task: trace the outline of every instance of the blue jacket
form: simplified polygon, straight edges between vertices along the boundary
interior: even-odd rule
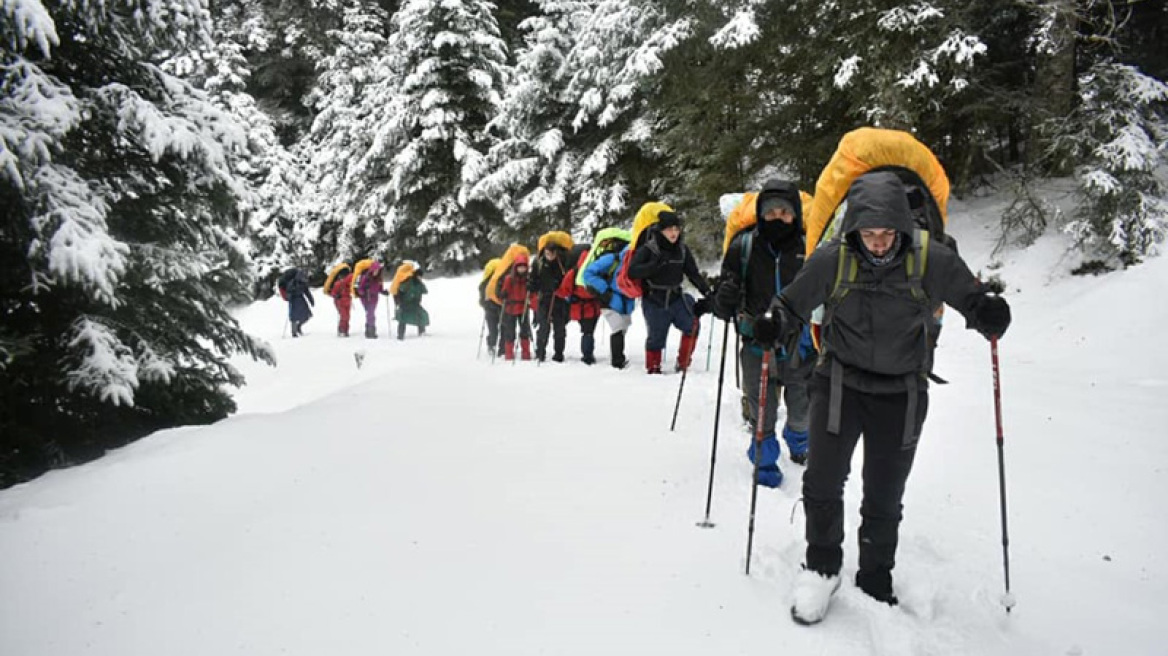
[[[627,247],[619,253],[610,253],[602,255],[594,260],[584,271],[584,284],[600,296],[611,289],[612,297],[607,308],[622,314],[631,314],[635,308],[635,301],[623,295],[615,283],[617,272],[617,266]]]

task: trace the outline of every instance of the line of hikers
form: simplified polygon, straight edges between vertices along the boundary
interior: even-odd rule
[[[422,305],[422,296],[428,292],[422,278],[424,271],[416,262],[407,261],[399,265],[387,291],[384,284],[385,270],[381,262],[366,257],[351,267],[347,262],[338,263],[329,270],[323,288],[324,293],[333,298],[338,315],[337,337],[349,337],[352,298],[359,299],[365,311],[365,338],[377,339],[377,310],[381,296],[391,296],[394,301],[398,340],[404,340],[407,326],[416,326],[420,336],[429,324],[429,314]],[[310,307],[314,305],[306,274],[299,268],[290,268],[281,275],[277,283],[281,295],[289,304],[289,320],[294,338],[303,335],[302,326],[313,316]]]
[[[683,239],[681,218],[665,203],[645,203],[630,230],[612,227],[598,231],[590,245],[576,246],[565,232],[543,234],[533,264],[527,247],[515,244],[485,267],[478,291],[490,348],[513,360],[518,339],[523,359],[531,359],[528,308],[535,308],[537,326],[535,358],[545,359],[549,332],[553,334],[553,361],[563,362],[566,322],[580,322],[582,361],[595,364],[594,330],[601,315],[611,328],[610,354],[613,367],[626,367],[625,336],[638,297],[648,329],[644,360],[649,374],[661,373],[662,355],[671,324],[683,333],[675,368],[684,371],[690,364],[701,316],[708,311],[735,327],[742,340],[740,352],[746,412],[757,433],[747,452],[759,486],[779,487],[783,481],[776,427],[780,391],[787,408],[783,437],[793,463],[806,465],[801,495],[807,517],[805,562],[794,584],[792,618],[803,625],[821,621],[840,582],[844,533],[843,493],[854,450],[863,434],[864,458],[857,587],[876,600],[896,606],[892,579],[904,491],[928,407],[928,381],[945,382],[931,371],[945,304],[960,312],[970,328],[995,341],[1010,325],[1009,304],[971,273],[946,231],[949,182],[930,149],[903,131],[862,128],[845,135],[810,196],[786,180],[769,180],[759,192],[744,194],[727,221],[720,275],[714,290],[701,275]],[[687,278],[703,297],[697,300],[681,289]]]

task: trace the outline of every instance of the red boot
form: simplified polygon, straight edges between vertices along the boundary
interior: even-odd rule
[[[522,360],[530,360],[532,359],[530,339],[522,339],[521,342],[522,356]]]
[[[506,360],[514,360],[515,356],[515,347],[514,341],[504,341],[504,356]]]
[[[677,371],[686,371],[690,365],[692,356],[697,344],[698,336],[696,332],[692,335],[682,335],[679,347],[678,358],[676,367]]]
[[[662,374],[661,365],[663,352],[660,350],[646,350],[645,354],[646,358],[646,363],[647,373],[652,374]]]

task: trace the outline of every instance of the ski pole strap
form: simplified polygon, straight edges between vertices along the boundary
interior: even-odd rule
[[[827,433],[839,435],[840,431],[842,410],[842,389],[843,371],[842,366],[837,358],[832,357],[830,383],[829,410],[827,428]]]

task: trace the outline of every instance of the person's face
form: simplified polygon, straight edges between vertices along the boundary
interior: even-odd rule
[[[527,275],[528,268],[526,264],[522,264],[516,266],[515,270],[517,275],[522,276]]]
[[[671,243],[676,243],[680,236],[681,232],[680,226],[671,226],[661,230],[661,234]]]
[[[550,261],[553,261],[557,259],[557,251],[552,248],[546,248],[544,251],[544,258]]]
[[[786,224],[791,224],[794,220],[795,217],[793,212],[784,206],[779,207],[773,207],[767,210],[764,215],[764,220],[768,222],[775,221],[780,221]]]
[[[870,253],[877,257],[884,257],[892,247],[895,241],[896,231],[890,228],[878,229],[865,228],[860,230],[860,235],[864,245]]]

